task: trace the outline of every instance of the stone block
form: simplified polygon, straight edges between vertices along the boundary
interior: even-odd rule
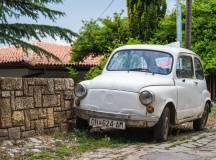
[[[74,88],[74,83],[73,79],[65,79],[65,84],[66,90],[73,90]]]
[[[65,91],[64,94],[64,99],[67,100],[72,100],[74,96],[72,91]]]
[[[21,136],[22,134],[22,138],[26,138],[31,137],[35,135],[35,130],[32,130],[28,131],[22,132]]]
[[[11,91],[11,98],[10,96],[11,102],[11,108],[14,112],[15,108],[15,92],[17,91],[13,92],[15,91]]]
[[[30,120],[31,114],[30,116],[30,111],[29,110],[25,110],[24,112],[25,120],[25,128],[26,130],[30,130],[31,125]]]
[[[35,107],[42,107],[42,93],[41,86],[35,86],[34,89],[34,97]]]
[[[39,119],[43,119],[47,118],[47,110],[44,108],[40,108],[39,110],[38,108],[38,113]]]
[[[54,110],[54,112],[58,112],[62,110],[62,108],[60,107],[55,107]]]
[[[2,97],[7,98],[5,97],[10,97],[10,91],[2,91],[1,94]]]
[[[11,98],[0,98],[0,110],[1,116],[10,116],[11,114],[10,99]]]
[[[35,81],[35,85],[37,85],[41,86],[42,84],[42,86],[47,85],[47,79],[43,78],[35,78],[34,81]]]
[[[1,85],[1,89],[4,90],[18,90],[22,89],[22,78],[1,78],[2,82]]]
[[[12,114],[12,122],[13,126],[19,126],[24,125],[24,115],[23,111],[14,111]]]
[[[33,86],[31,85],[34,85],[34,79],[30,78],[26,79],[23,80],[23,85],[24,95],[27,96],[33,96]]]
[[[50,127],[54,127],[54,117],[53,108],[48,108],[47,111],[47,126]]]
[[[65,83],[64,79],[60,78],[56,78],[55,80],[54,78],[55,86],[55,90],[65,90]]]
[[[33,120],[37,120],[39,118],[39,114],[38,109],[30,109],[30,116],[31,118],[29,119]]]
[[[51,107],[60,106],[60,95],[44,95],[43,98],[43,107]]]
[[[1,116],[0,119],[0,128],[8,128],[12,126],[11,116],[3,116],[5,117]]]
[[[35,130],[36,126],[35,121],[30,121],[30,130]]]
[[[48,128],[48,126],[47,119],[43,119],[44,127],[44,128]]]
[[[15,100],[15,106],[16,110],[21,110],[25,109],[34,108],[34,104],[33,97],[16,97]]]
[[[42,92],[44,94],[54,94],[55,93],[54,88],[54,80],[52,79],[48,79],[47,81],[47,85],[43,87]]]
[[[34,91],[34,87],[33,86],[29,86],[28,89],[28,96],[33,96]]]
[[[67,121],[67,113],[65,112],[54,112],[54,120],[55,124],[59,124]]]
[[[41,120],[36,120],[35,123],[35,128],[36,132],[42,133],[44,129],[44,122],[41,118]]]
[[[25,126],[20,126],[20,128],[21,132],[25,131]]]
[[[20,127],[15,127],[13,128],[9,128],[8,130],[10,140],[11,139],[20,139],[21,137]]]
[[[23,96],[23,91],[15,91],[15,95],[16,97],[20,97]]]
[[[8,137],[8,129],[0,129],[0,137]]]

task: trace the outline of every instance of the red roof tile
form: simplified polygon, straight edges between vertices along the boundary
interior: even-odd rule
[[[21,62],[29,64],[34,66],[39,65],[71,65],[74,63],[71,63],[71,47],[68,45],[60,45],[43,42],[37,42],[36,45],[52,53],[62,61],[60,62],[51,58],[49,59],[44,56],[41,57],[35,53],[31,53],[31,52],[27,54],[20,48],[10,47],[4,48],[0,48],[0,64],[7,63],[17,63]],[[95,65],[99,64],[100,60],[101,60],[102,56],[92,57],[94,56],[89,56],[81,62],[75,64],[80,65]]]

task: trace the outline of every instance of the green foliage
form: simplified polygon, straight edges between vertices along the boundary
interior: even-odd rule
[[[113,19],[108,17],[104,19],[98,20],[92,20],[88,22],[84,22],[84,26],[83,26],[79,36],[73,44],[73,50],[72,57],[73,61],[80,61],[90,54],[99,55],[104,55],[109,53],[112,49],[124,44],[128,41],[128,30],[127,19],[125,18],[121,18],[121,14],[115,14]]]
[[[204,67],[206,74],[215,74],[216,70],[216,29],[215,31],[216,25],[216,15],[215,17],[216,9],[216,1],[214,0],[195,0],[193,4],[192,12],[193,17],[192,26],[192,49],[195,53],[199,54],[202,59],[204,66]],[[160,23],[158,28],[152,38],[151,37],[150,43],[163,44],[165,44],[176,41],[175,39],[176,35],[175,17],[175,13],[166,16]],[[185,18],[185,6],[183,6],[183,18]],[[183,22],[185,22],[185,19],[183,19]],[[184,33],[183,31],[183,35],[184,37]],[[184,31],[184,26],[183,29]]]
[[[76,81],[78,78],[78,74],[79,74],[77,70],[73,68],[68,68],[69,72],[68,72],[70,77],[74,79]]]
[[[55,148],[56,149],[52,151],[46,150],[40,153],[33,154],[27,159],[32,160],[49,160],[60,159],[64,159],[66,157],[70,156],[71,152],[71,148],[70,148],[67,146],[62,144],[58,146]]]
[[[149,40],[152,36],[154,32],[157,28],[160,21],[164,16],[166,12],[166,6],[167,8],[166,1],[167,0],[150,0],[152,1],[146,0],[127,0],[128,15],[129,27],[130,33],[130,37],[140,39],[145,42]]]
[[[157,44],[167,44],[173,42],[177,41],[176,40],[176,16],[175,12],[171,13],[170,15],[166,15],[160,22],[158,28],[151,38],[148,43]]]
[[[196,53],[200,55],[204,63],[204,68],[206,72],[206,74],[216,74],[216,23],[216,1],[214,0],[195,0],[193,4],[193,11],[192,40],[192,44],[193,42],[192,48]]]
[[[67,29],[54,26],[35,24],[10,23],[8,23],[10,18],[14,18],[18,20],[22,17],[28,17],[34,21],[37,22],[41,15],[54,21],[58,19],[57,18],[65,15],[64,13],[59,11],[53,10],[46,6],[50,3],[62,3],[62,0],[1,0],[0,3],[0,43],[5,44],[14,45],[17,47],[21,47],[27,52],[29,49],[41,55],[45,55],[47,57],[52,57],[58,59],[50,53],[43,49],[28,42],[32,39],[35,39],[39,41],[43,38],[50,36],[54,39],[58,37],[67,41],[70,42],[72,37],[77,34]]]
[[[101,74],[104,67],[105,66],[110,54],[106,54],[108,55],[104,56],[99,65],[91,68],[89,72],[87,72],[86,76],[85,74],[85,79],[92,79],[97,76]]]

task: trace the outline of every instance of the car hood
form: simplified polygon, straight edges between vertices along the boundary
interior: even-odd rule
[[[112,72],[110,73],[104,73],[101,75],[97,77],[92,80],[88,81],[87,87],[90,89],[104,89],[117,90],[133,92],[138,92],[143,88],[149,86],[160,86],[158,85],[165,86],[170,86],[174,85],[173,79],[168,76],[164,77],[166,76],[159,75],[143,72]]]

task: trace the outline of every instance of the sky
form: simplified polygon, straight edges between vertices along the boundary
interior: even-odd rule
[[[105,9],[110,3],[113,0],[64,0],[64,4],[52,5],[49,6],[53,9],[62,11],[66,13],[66,16],[60,18],[55,22],[53,22],[49,20],[44,18],[40,18],[37,23],[40,24],[45,24],[58,26],[71,29],[73,31],[78,33],[83,25],[82,21],[84,20],[97,19],[98,17],[102,18],[108,16],[113,16],[113,13],[120,13],[123,9],[124,11],[123,16],[126,16],[127,14],[126,0],[115,0],[112,4],[103,15],[101,15]],[[26,18],[22,18],[18,21],[14,19],[9,22],[13,23],[17,22],[22,23],[30,23],[34,22],[30,19]],[[175,6],[176,0],[167,0],[168,7],[168,11],[171,11]],[[48,39],[50,41],[54,41],[49,39]],[[60,42],[59,40],[56,41]]]

